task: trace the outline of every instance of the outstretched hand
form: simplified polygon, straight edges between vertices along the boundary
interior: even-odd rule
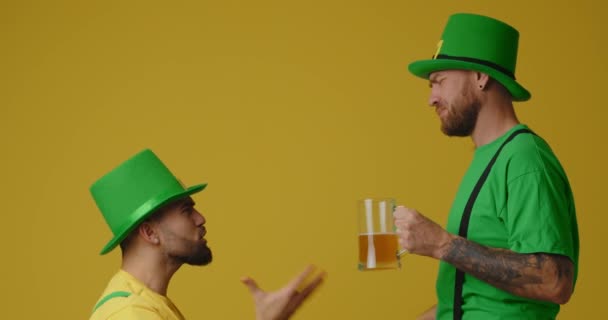
[[[245,277],[240,280],[247,286],[253,297],[256,309],[256,320],[283,320],[288,319],[323,281],[326,273],[322,272],[313,278],[303,289],[299,290],[299,288],[307,277],[316,269],[310,265],[301,273],[292,279],[289,283],[279,290],[271,292],[267,292],[258,287],[257,283],[251,277]]]

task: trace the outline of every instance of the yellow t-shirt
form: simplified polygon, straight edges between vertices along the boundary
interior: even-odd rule
[[[95,311],[94,311],[89,320],[115,320],[119,319],[126,320],[186,320],[177,308],[168,298],[153,291],[124,270],[119,270],[110,281],[99,300],[113,292],[124,291],[131,293],[128,297],[116,297],[108,300]]]

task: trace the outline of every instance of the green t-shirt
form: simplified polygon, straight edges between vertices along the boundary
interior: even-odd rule
[[[521,133],[504,147],[500,154],[479,194],[473,207],[468,229],[468,240],[490,247],[508,249],[520,253],[549,253],[567,256],[575,263],[574,279],[576,279],[578,268],[579,240],[573,195],[566,175],[558,160],[546,142],[539,137],[528,133]],[[554,319],[559,311],[558,304],[519,297],[497,288],[466,273],[463,288],[463,319]],[[457,235],[466,202],[485,168],[500,146],[513,131],[528,127],[520,124],[493,142],[476,149],[473,160],[461,183],[448,217],[447,231]],[[438,299],[437,319],[453,319],[454,286],[456,269],[448,263],[440,262],[436,287]]]

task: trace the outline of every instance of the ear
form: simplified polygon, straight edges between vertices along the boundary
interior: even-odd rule
[[[477,85],[477,86],[480,90],[484,90],[487,86],[490,80],[490,78],[487,74],[480,72],[475,72],[475,81]]]
[[[138,233],[141,238],[145,241],[149,243],[154,245],[159,244],[160,240],[158,233],[154,224],[148,221],[145,221],[138,226]]]

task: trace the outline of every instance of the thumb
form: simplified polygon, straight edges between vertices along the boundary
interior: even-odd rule
[[[241,277],[241,282],[247,287],[252,294],[254,294],[261,290],[260,289],[257,284],[252,278],[248,277],[243,277],[242,279]]]

